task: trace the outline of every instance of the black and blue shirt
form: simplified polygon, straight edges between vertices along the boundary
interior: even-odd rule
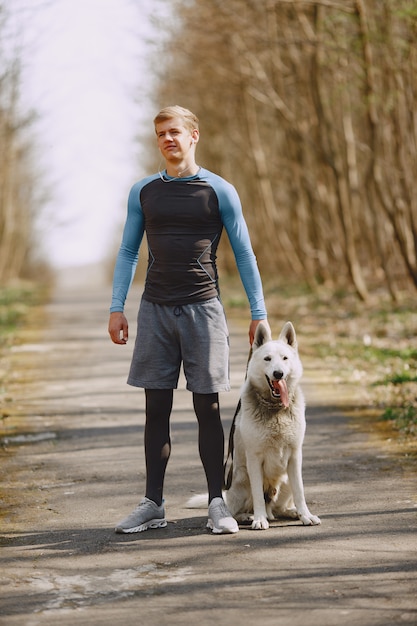
[[[216,254],[223,228],[225,229],[234,253],[239,273],[250,304],[252,319],[266,319],[266,313],[261,280],[238,194],[232,185],[219,176],[201,167],[197,174],[191,177],[171,178],[166,173],[149,176],[136,183],[129,193],[127,218],[114,272],[113,295],[110,311],[122,311],[136,268],[139,250],[145,230],[148,244],[148,265],[143,295],[146,300],[159,304],[178,305],[201,302],[219,295]]]

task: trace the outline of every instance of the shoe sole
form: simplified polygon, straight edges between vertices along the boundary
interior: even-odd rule
[[[232,529],[223,527],[222,528],[218,528],[214,525],[213,521],[209,518],[207,524],[207,528],[211,529],[214,535],[215,534],[234,534],[238,532],[240,527],[236,526],[236,527]]]
[[[167,522],[165,519],[159,520],[155,519],[135,527],[129,528],[116,527],[114,532],[119,533],[127,534],[134,533],[143,532],[149,529],[153,529],[162,528],[167,526]]]

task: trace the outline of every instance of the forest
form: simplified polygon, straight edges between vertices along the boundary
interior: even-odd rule
[[[34,124],[37,113],[23,109],[21,98],[23,53],[11,39],[8,24],[9,13],[5,2],[0,0],[0,225],[0,285],[5,285],[16,279],[34,276],[34,266],[40,262],[37,249],[36,219],[41,210],[44,199],[44,185],[38,172],[35,155]]]
[[[230,180],[238,188],[263,276],[271,275],[284,282],[303,284],[314,291],[321,285],[340,290],[353,289],[359,299],[366,302],[371,294],[385,293],[394,301],[417,288],[417,3],[413,0],[215,0],[174,0],[174,19],[160,59],[158,103],[178,103],[194,111],[200,119],[202,136],[197,157],[209,168]]]
[[[200,118],[202,135],[197,156],[201,164],[230,180],[239,191],[262,274],[285,283],[301,284],[313,291],[323,286],[333,290],[352,290],[361,301],[367,301],[371,294],[387,294],[394,302],[417,289],[417,7],[415,0],[163,0],[169,19],[159,19],[161,42],[153,64],[157,75],[156,106],[177,103],[192,109]],[[37,244],[34,224],[42,207],[43,189],[33,152],[33,112],[23,111],[20,105],[21,57],[7,45],[5,1],[0,1],[0,284],[24,275],[34,264]],[[234,268],[230,252],[226,255],[225,270]]]

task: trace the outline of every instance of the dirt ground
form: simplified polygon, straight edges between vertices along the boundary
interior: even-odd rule
[[[173,449],[166,478],[166,528],[129,536],[114,534],[113,525],[133,509],[143,494],[144,476],[143,450],[144,393],[125,384],[133,341],[138,290],[132,292],[127,310],[132,335],[127,346],[114,346],[106,336],[110,289],[84,275],[84,280],[64,280],[47,308],[43,328],[29,332],[11,354],[8,413],[1,457],[1,530],[0,623],[6,626],[152,624],[159,626],[252,624],[300,626],[309,623],[321,626],[373,626],[417,623],[417,494],[415,473],[405,470],[381,439],[364,431],[355,418],[354,407],[362,405],[357,383],[347,388],[330,383],[320,361],[305,356],[303,386],[308,405],[303,474],[309,510],[321,517],[321,526],[305,527],[294,521],[276,520],[266,532],[243,527],[237,535],[215,536],[206,530],[206,511],[185,509],[187,497],[206,488],[197,449],[197,430],[189,394],[182,383],[175,396],[172,424]],[[229,322],[231,333],[231,361],[232,391],[221,396],[222,413],[227,437],[243,378],[248,351],[246,323],[233,318]],[[296,327],[302,359],[304,332]]]

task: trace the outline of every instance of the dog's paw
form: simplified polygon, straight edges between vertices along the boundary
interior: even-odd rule
[[[300,520],[302,521],[303,525],[318,525],[322,524],[320,518],[310,513],[306,514],[303,514],[299,515]]]
[[[254,519],[252,523],[251,528],[255,530],[265,530],[269,528],[269,523],[266,517],[262,516],[255,518]]]
[[[277,509],[277,507],[274,511],[275,516],[278,517],[294,519],[299,519],[299,516],[296,509],[294,508],[281,508]]]

